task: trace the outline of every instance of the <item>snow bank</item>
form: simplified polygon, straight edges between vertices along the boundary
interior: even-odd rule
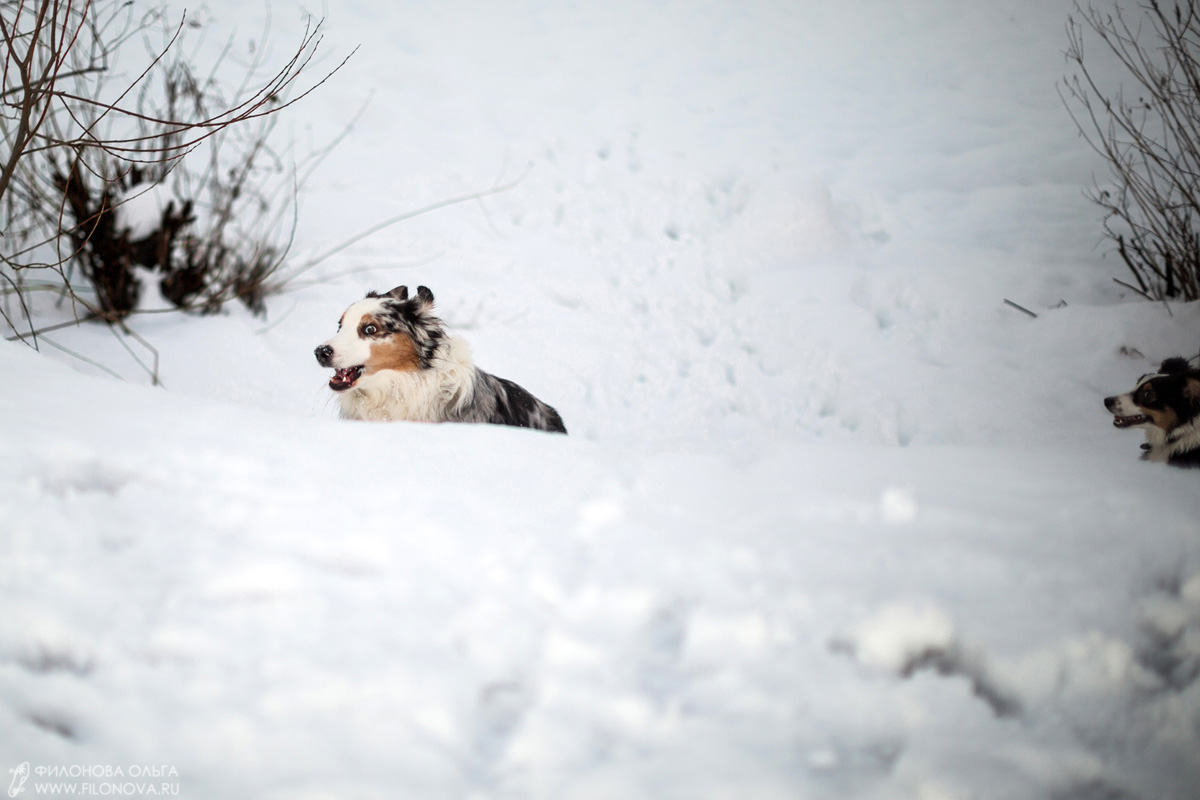
[[[13,344],[0,349],[5,372],[23,375],[45,393],[7,390],[0,396],[4,417],[25,421],[5,439],[0,501],[8,546],[7,612],[0,634],[1,723],[10,753],[36,765],[145,762],[174,765],[187,792],[202,796],[393,796],[399,785],[410,796],[809,796],[958,794],[1013,798],[1043,789],[1179,797],[1196,779],[1197,650],[1197,504],[1188,475],[1117,460],[1094,463],[1037,451],[762,445],[729,457],[646,456],[581,440],[492,427],[348,424],[263,413],[75,375]],[[885,501],[902,477],[922,511],[898,526]]]

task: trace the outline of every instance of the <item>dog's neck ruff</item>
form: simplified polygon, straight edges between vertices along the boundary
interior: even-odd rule
[[[1143,457],[1147,461],[1159,463],[1169,463],[1172,459],[1194,451],[1200,450],[1200,429],[1195,421],[1176,427],[1176,428],[1155,441],[1147,435],[1149,449]]]
[[[1185,452],[1193,449],[1200,448],[1200,431],[1194,421],[1177,427],[1168,434],[1166,438],[1167,445],[1177,452]]]

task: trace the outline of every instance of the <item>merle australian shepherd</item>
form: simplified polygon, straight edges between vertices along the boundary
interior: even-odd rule
[[[1121,429],[1143,429],[1146,437],[1143,459],[1183,467],[1200,468],[1200,370],[1191,367],[1186,359],[1177,357],[1162,362],[1158,372],[1142,376],[1131,392],[1106,398],[1105,406],[1114,416],[1114,426]]]
[[[434,298],[429,289],[422,285],[411,299],[405,285],[381,295],[373,292],[349,307],[340,318],[338,333],[314,350],[320,365],[336,370],[328,384],[340,400],[342,418],[357,420],[490,423],[567,433],[558,412],[511,381],[494,376],[473,366],[469,344],[461,337],[448,335],[439,319],[432,314]]]

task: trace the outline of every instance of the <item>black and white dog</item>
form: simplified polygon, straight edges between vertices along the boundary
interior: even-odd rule
[[[1114,416],[1114,426],[1121,429],[1140,428],[1146,433],[1144,460],[1200,469],[1200,370],[1191,367],[1186,359],[1178,357],[1163,361],[1158,372],[1142,376],[1132,392],[1106,398],[1105,406]]]
[[[399,286],[383,295],[370,291],[365,298],[351,305],[340,318],[338,333],[314,350],[319,364],[336,370],[328,385],[337,394],[343,418],[357,420],[491,423],[566,433],[565,427],[557,411],[511,381],[498,378],[473,366],[470,347],[462,337],[448,335],[439,319],[432,314],[434,297],[428,288],[419,285],[416,296],[410,299],[407,286]]]

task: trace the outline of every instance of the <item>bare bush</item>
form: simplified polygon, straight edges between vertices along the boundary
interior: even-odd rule
[[[169,27],[161,10],[140,14],[124,0],[0,0],[0,45],[3,49],[3,94],[0,98],[0,159],[0,281],[5,285],[0,313],[15,336],[36,344],[35,307],[43,294],[70,304],[74,320],[95,319],[118,324],[137,309],[143,286],[138,267],[157,272],[162,295],[176,309],[211,313],[233,298],[260,312],[290,243],[288,212],[299,179],[268,143],[275,116],[336,72],[300,90],[297,79],[313,62],[320,40],[320,24],[311,25],[284,65],[266,72],[262,46],[247,66],[240,86],[227,95],[213,78],[199,76],[180,45],[186,33],[199,24],[186,20]],[[139,43],[146,48],[146,67],[132,77],[120,79],[113,66],[119,52],[127,65],[129,48]]]
[[[1200,0],[1183,0],[1166,8],[1156,0],[1147,0],[1130,13],[1118,7],[1108,13],[1077,4],[1068,24],[1069,44],[1067,56],[1076,73],[1066,79],[1064,101],[1084,138],[1109,163],[1112,185],[1095,185],[1088,196],[1105,211],[1103,227],[1144,296],[1157,300],[1176,298],[1191,301],[1200,297]],[[1105,86],[1085,58],[1085,31],[1090,31],[1116,60],[1131,88]]]

